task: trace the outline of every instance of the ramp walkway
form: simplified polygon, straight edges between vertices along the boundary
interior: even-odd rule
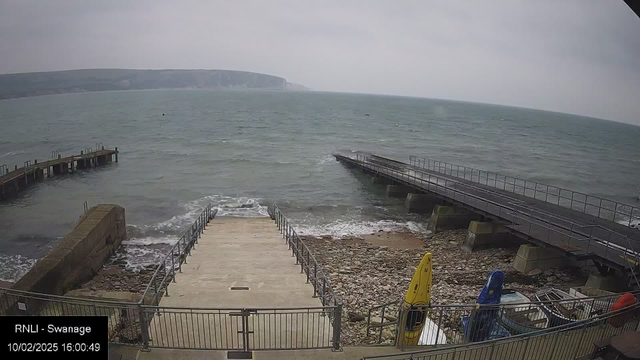
[[[181,265],[181,272],[175,274],[175,283],[170,283],[168,295],[163,296],[149,324],[149,346],[159,348],[203,349],[230,350],[248,354],[252,350],[275,349],[313,349],[338,347],[338,334],[334,333],[334,321],[340,318],[339,306],[324,306],[314,287],[310,282],[311,268],[300,264],[304,259],[304,251],[289,229],[275,224],[271,218],[219,218],[211,221],[191,250],[186,262]]]

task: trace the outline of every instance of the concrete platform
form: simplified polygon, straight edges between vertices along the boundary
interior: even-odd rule
[[[213,220],[198,241],[195,249],[182,267],[182,273],[177,274],[175,283],[170,284],[169,290],[170,296],[162,299],[159,306],[178,307],[257,308],[292,307],[322,307],[319,299],[313,297],[313,286],[306,283],[306,276],[300,273],[300,269],[273,221],[269,218],[227,218]],[[249,287],[249,290],[231,290],[232,287]]]
[[[228,218],[212,220],[176,278],[176,282],[169,285],[169,296],[163,297],[160,303],[162,310],[151,320],[149,328],[150,346],[176,348],[207,349],[242,349],[245,341],[242,332],[243,326],[251,332],[248,336],[249,346],[253,349],[302,348],[324,348],[332,346],[332,333],[331,318],[318,298],[314,298],[312,285],[306,283],[306,276],[300,273],[300,269],[273,221],[269,218]],[[247,311],[241,316],[241,309],[252,309]]]

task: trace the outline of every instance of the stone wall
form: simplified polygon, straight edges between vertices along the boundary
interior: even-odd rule
[[[13,289],[51,294],[61,295],[78,286],[95,275],[109,257],[126,237],[125,211],[122,206],[108,204],[102,204],[91,208],[81,217],[74,229],[59,242],[55,247],[12,287]]]

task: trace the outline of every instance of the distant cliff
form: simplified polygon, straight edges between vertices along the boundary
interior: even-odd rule
[[[95,91],[146,89],[193,88],[202,89],[263,89],[286,90],[309,90],[301,85],[289,83],[282,77],[242,71],[220,70],[143,70],[121,69],[85,69],[79,70],[10,74],[0,75],[0,99],[4,99],[64,93]]]
[[[310,91],[310,89],[302,85],[294,83],[291,83],[287,82],[286,87],[287,90],[296,91]]]

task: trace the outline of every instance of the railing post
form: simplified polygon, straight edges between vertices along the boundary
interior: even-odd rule
[[[139,323],[141,328],[142,338],[142,344],[143,350],[141,351],[150,351],[149,348],[149,337],[147,320],[144,310],[141,305],[137,305],[138,309]],[[144,302],[144,299],[141,300]]]
[[[313,282],[313,292],[314,290],[313,297],[316,298],[317,296],[317,287],[318,283],[317,278],[317,263],[314,262],[314,273],[313,277],[314,281]]]
[[[301,250],[298,246],[298,251],[297,258],[299,258],[299,262],[301,269],[300,268],[300,273],[303,273],[304,269],[304,246]],[[297,237],[295,237],[298,244],[299,246],[299,242]]]
[[[180,245],[181,238],[178,242],[178,247],[177,245],[178,253],[179,264],[178,266],[179,268],[179,272],[183,272],[181,270],[181,265],[183,261],[182,258],[182,253]],[[185,257],[186,259],[186,256]],[[185,262],[186,264],[186,261]]]
[[[164,284],[165,290],[165,294],[168,298],[170,295],[168,289],[169,284],[167,283]],[[165,276],[167,271],[166,266],[166,261],[163,260],[163,264],[165,271]],[[162,286],[164,281],[162,281],[160,285],[160,289],[162,289]]]
[[[172,279],[174,283],[176,282],[175,277],[175,270],[174,255],[174,251],[172,247],[171,254],[172,275]]]
[[[333,347],[332,351],[341,351],[340,341],[342,316],[342,304],[338,304],[334,309],[333,326]]]
[[[323,276],[323,284],[321,300],[322,305],[325,306],[326,288],[326,278],[327,277]]]
[[[309,277],[310,273],[309,269],[310,263],[309,253],[309,249],[307,249],[307,254],[306,265],[307,269],[306,274],[306,283],[309,283]]]
[[[396,347],[400,349],[400,350],[404,350],[405,341],[404,340],[405,326],[407,322],[407,318],[409,311],[403,306],[405,305],[401,305],[400,309],[400,313],[398,326],[397,328],[398,330],[396,335],[397,337],[396,343]],[[437,333],[436,331],[436,335],[437,337]]]
[[[598,210],[598,218],[600,218],[600,215],[602,207],[602,200],[604,199],[600,198],[600,200]]]

